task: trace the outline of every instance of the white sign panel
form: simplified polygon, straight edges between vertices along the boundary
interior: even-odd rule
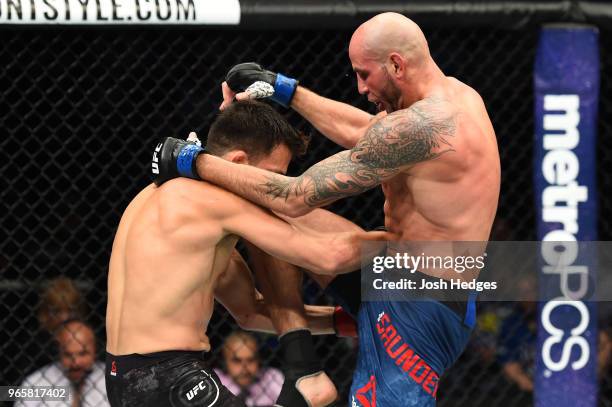
[[[76,24],[83,25],[148,24],[181,25],[185,24],[202,25],[236,25],[240,23],[240,7],[239,0],[0,0],[0,24],[58,24],[67,25]]]

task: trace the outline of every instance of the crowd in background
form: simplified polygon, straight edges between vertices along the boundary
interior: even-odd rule
[[[537,331],[537,304],[534,300],[509,303],[491,302],[479,304],[477,328],[466,351],[441,382],[464,390],[466,399],[464,405],[489,405],[500,397],[500,391],[512,395],[511,404],[516,406],[533,405],[533,397]],[[42,359],[35,370],[22,372],[22,386],[69,386],[71,398],[64,406],[108,406],[104,378],[104,367],[101,361],[104,350],[104,338],[96,337],[94,328],[87,322],[88,311],[83,295],[72,280],[61,277],[49,281],[40,294],[37,317],[39,328],[36,334],[39,342],[48,344],[47,363]],[[217,358],[215,370],[223,384],[250,406],[272,406],[282,387],[283,375],[279,369],[270,365],[260,356],[273,354],[275,345],[273,337],[236,330],[225,337]],[[601,318],[598,354],[598,372],[600,379],[600,394],[609,396],[612,391],[611,369],[612,349],[612,321],[604,314]],[[334,338],[338,341],[345,341],[347,351],[357,353],[357,342]],[[44,406],[43,402],[17,402],[15,406]],[[440,401],[444,404],[445,384],[440,387]],[[349,363],[345,366],[348,378],[353,367]],[[461,400],[454,400],[453,405],[462,405]],[[266,357],[275,364],[274,358]],[[526,285],[525,290],[534,289]]]

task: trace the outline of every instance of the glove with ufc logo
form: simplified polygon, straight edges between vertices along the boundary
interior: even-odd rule
[[[180,177],[186,177],[199,180],[201,179],[197,173],[196,166],[196,160],[199,154],[204,153],[205,149],[201,147],[201,144],[194,132],[190,134],[189,138],[185,140],[169,137],[164,138],[156,146],[153,154],[151,170],[154,183],[159,186],[168,180]]]

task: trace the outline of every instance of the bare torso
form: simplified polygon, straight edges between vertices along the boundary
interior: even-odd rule
[[[190,190],[198,182],[184,179],[179,179],[168,182],[159,188],[151,185],[140,192],[124,212],[114,240],[108,275],[108,298],[106,322],[107,330],[107,351],[116,355],[135,353],[147,353],[166,350],[207,350],[211,347],[205,331],[213,310],[215,282],[226,267],[231,253],[237,240],[236,236],[224,234],[220,225],[213,219],[194,215],[190,200]]]
[[[382,185],[386,200],[384,206],[386,228],[406,241],[487,241],[497,208],[500,184],[500,163],[495,133],[481,98],[474,90],[452,78],[447,78],[448,86],[436,96],[444,100],[443,108],[453,115],[456,128],[455,134],[449,141],[453,150],[443,154],[434,159],[417,164]]]

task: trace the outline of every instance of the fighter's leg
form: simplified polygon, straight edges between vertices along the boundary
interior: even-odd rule
[[[281,336],[281,343],[288,358],[298,354],[299,358],[315,360],[314,349],[308,332],[303,330],[306,325],[303,310],[304,309],[301,295],[302,275],[296,268],[278,260],[272,258],[251,245],[249,251],[252,265],[256,272],[258,282],[266,300],[272,321]],[[323,233],[333,233],[353,231],[363,231],[360,227],[344,218],[322,209],[316,209],[308,214],[297,218],[284,218],[295,227]],[[336,395],[335,388],[333,394],[330,390],[332,384],[326,374],[321,374],[303,378],[298,384],[298,388],[312,404],[315,400],[327,400]],[[323,288],[332,281],[334,277],[324,276],[313,276]],[[298,363],[308,365],[304,360],[287,360],[289,365]],[[279,399],[282,403],[287,392],[284,391]],[[359,296],[359,285],[353,294]],[[282,390],[291,390],[287,386]],[[303,372],[313,369],[311,367]]]
[[[259,287],[266,299],[266,304],[272,321],[280,337],[280,341],[285,379],[277,404],[284,407],[325,406],[333,402],[337,397],[336,387],[322,369],[321,362],[317,356],[315,351],[311,333],[308,329],[301,293],[302,283],[302,272],[295,267],[277,259],[273,258],[252,245],[247,243],[251,266],[255,272]]]
[[[242,329],[273,334],[277,332],[271,319],[269,310],[263,295],[256,290],[252,272],[240,254],[235,250],[232,254],[227,268],[217,279],[215,290],[215,299],[227,309]],[[334,307],[313,305],[304,305],[304,313],[306,317],[307,326],[313,334],[332,334],[337,331],[334,327],[333,323],[336,318],[334,314]]]

